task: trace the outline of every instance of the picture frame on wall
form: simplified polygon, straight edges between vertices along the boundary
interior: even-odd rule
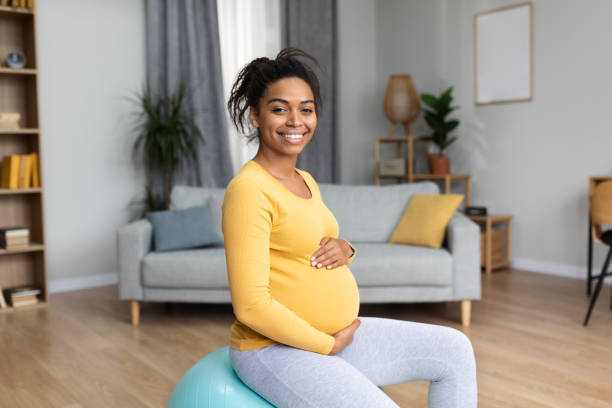
[[[476,13],[473,20],[474,42],[475,105],[484,105],[502,103],[533,101],[533,2],[526,2],[514,5]]]

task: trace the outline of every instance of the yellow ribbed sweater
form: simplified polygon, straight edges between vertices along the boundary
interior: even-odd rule
[[[292,192],[257,163],[250,160],[228,185],[223,205],[223,228],[228,276],[234,313],[237,319],[231,327],[230,347],[240,350],[251,350],[279,343],[322,354],[329,354],[334,344],[333,334],[351,324],[359,312],[359,295],[356,281],[346,264],[331,270],[311,266],[310,258],[324,236],[337,238],[339,230],[336,219],[323,202],[316,182],[308,172],[297,169],[311,191],[311,199],[301,198]],[[352,261],[354,254],[347,263]]]

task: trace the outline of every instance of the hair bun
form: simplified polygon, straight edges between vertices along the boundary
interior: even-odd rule
[[[250,124],[245,114],[249,108],[257,107],[260,99],[269,85],[281,79],[294,77],[302,79],[308,84],[314,96],[315,112],[319,115],[321,108],[321,101],[318,78],[309,65],[299,59],[306,58],[311,60],[318,66],[318,62],[314,57],[302,50],[294,47],[287,47],[279,51],[276,58],[272,60],[266,57],[260,57],[253,60],[242,68],[233,84],[227,105],[231,119],[238,131],[245,133],[245,129],[250,129]],[[256,131],[247,136],[253,140],[257,135]]]

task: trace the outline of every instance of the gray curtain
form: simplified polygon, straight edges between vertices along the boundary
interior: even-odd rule
[[[297,166],[311,173],[318,182],[337,182],[339,178],[338,170],[339,166],[337,147],[337,91],[336,87],[337,81],[337,35],[336,28],[337,0],[285,0],[283,4],[284,9],[283,30],[284,46],[290,46],[302,49],[318,60],[320,68],[314,67],[320,82],[320,89],[324,107],[318,117],[318,124],[313,139],[299,157]]]
[[[200,168],[195,170],[184,167],[177,170],[174,179],[174,185],[181,184],[210,187],[225,187],[233,175],[224,113],[225,105],[223,98],[221,60],[216,0],[148,0],[146,6],[147,58],[147,77],[153,92],[174,92],[181,81],[187,86],[186,107],[204,137],[204,144],[200,144],[199,153]],[[154,191],[162,191],[161,179],[155,177]]]

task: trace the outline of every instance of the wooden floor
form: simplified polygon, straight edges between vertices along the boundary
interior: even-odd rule
[[[0,315],[0,407],[163,407],[176,383],[192,364],[208,353],[227,344],[228,331],[233,319],[231,305],[182,305],[146,304],[141,308],[141,325],[136,329],[129,324],[129,304],[117,301],[117,287],[111,286],[53,295],[49,308]],[[471,328],[463,331],[472,339],[477,363],[480,407],[561,407],[584,408],[612,407],[612,311],[610,307],[610,286],[604,288],[587,329],[581,325],[588,304],[584,281],[513,270],[494,273],[491,277],[482,276],[483,300],[473,304]],[[362,305],[360,315],[385,317],[445,325],[460,328],[459,303],[440,304]],[[416,382],[386,387],[385,391],[402,407],[426,407],[428,382]]]

